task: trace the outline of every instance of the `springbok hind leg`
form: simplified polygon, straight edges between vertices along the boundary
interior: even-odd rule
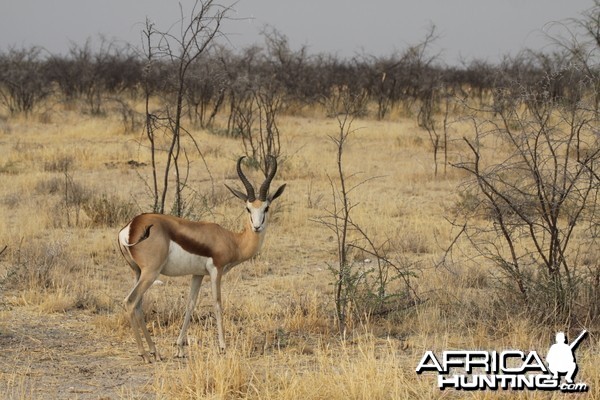
[[[140,329],[143,332],[151,353],[153,353],[155,359],[160,360],[154,344],[146,327],[141,306],[144,293],[147,291],[159,274],[150,274],[142,272],[134,287],[125,300],[125,305],[126,311],[129,317],[130,323],[134,332],[134,337],[138,347],[138,353],[146,363],[150,363],[151,361],[149,353],[145,350],[140,333]]]
[[[140,326],[145,338],[148,345],[149,349],[150,356],[153,356],[156,361],[160,361],[162,360],[156,348],[156,346],[147,328],[143,312],[142,305],[142,301],[141,299],[135,310],[135,314],[138,321],[139,326]]]

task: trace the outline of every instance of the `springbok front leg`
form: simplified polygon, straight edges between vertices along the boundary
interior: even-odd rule
[[[224,352],[226,347],[225,343],[223,327],[222,314],[221,289],[221,283],[222,271],[214,265],[211,259],[208,260],[207,267],[211,281],[211,289],[216,320],[217,326],[219,346],[221,352]]]
[[[204,277],[204,275],[193,275],[191,281],[189,297],[183,324],[178,338],[176,343],[177,345],[177,350],[176,357],[180,358],[185,356],[184,351],[184,347],[187,343],[187,339],[186,334],[191,318],[191,316],[195,308],[197,301],[199,290]]]

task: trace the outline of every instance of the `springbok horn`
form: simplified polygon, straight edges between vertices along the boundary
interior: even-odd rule
[[[275,157],[269,154],[268,159],[268,163],[267,176],[260,188],[259,195],[259,200],[264,201],[266,200],[269,189],[271,182],[274,177],[277,170],[277,161]]]
[[[245,156],[243,156],[238,159],[237,166],[237,172],[239,177],[246,189],[248,199],[247,200],[247,201],[252,202],[256,200],[255,192],[253,187],[252,185],[246,177],[243,172],[241,167],[241,163]]]

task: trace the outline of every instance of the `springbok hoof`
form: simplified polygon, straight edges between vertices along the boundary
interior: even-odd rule
[[[156,350],[154,353],[150,353],[153,357],[155,361],[160,362],[162,361],[162,359],[158,352]]]
[[[186,356],[186,352],[185,354],[184,347],[182,346],[178,346],[175,356],[177,358],[185,358]]]
[[[152,361],[149,354],[147,353],[142,353],[144,354],[139,354],[139,355],[142,359],[145,364],[149,364],[153,362]]]

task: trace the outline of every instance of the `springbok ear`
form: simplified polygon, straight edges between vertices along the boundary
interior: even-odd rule
[[[270,202],[277,198],[283,193],[286,186],[286,184],[282,184],[276,191],[276,192],[268,196],[269,203]]]
[[[225,184],[226,187],[238,198],[244,201],[246,201],[248,200],[248,196],[245,194],[237,190],[232,188]]]

